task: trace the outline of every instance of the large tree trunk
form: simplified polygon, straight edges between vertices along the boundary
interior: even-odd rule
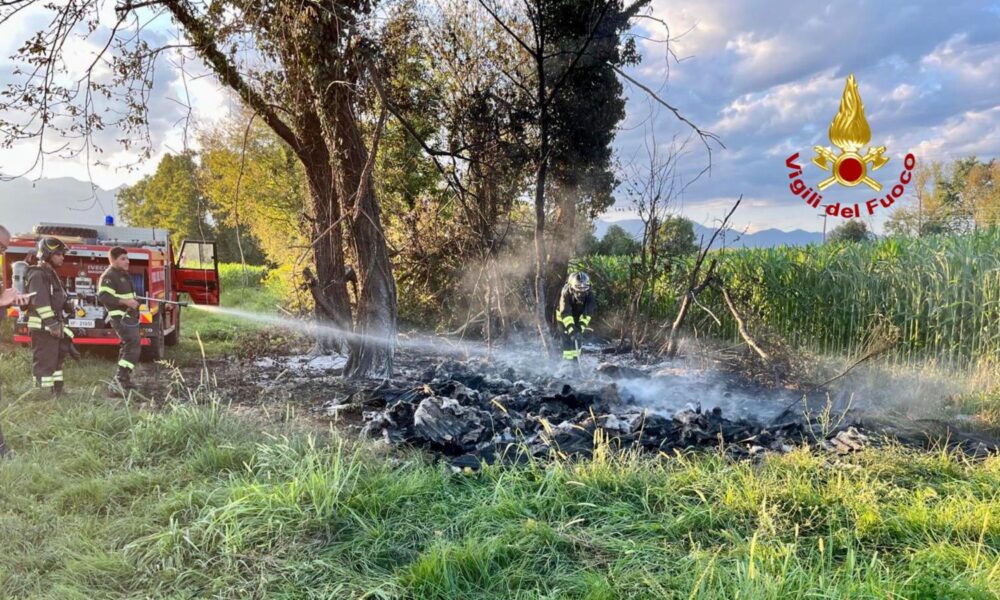
[[[302,159],[307,173],[313,216],[312,230],[313,250],[318,284],[315,293],[325,298],[327,302],[317,302],[316,311],[320,328],[317,334],[318,350],[343,352],[347,351],[347,341],[352,329],[351,310],[347,287],[340,205],[338,201],[333,172],[325,146],[317,144]],[[332,327],[338,331],[332,331],[322,327]]]
[[[358,261],[357,272],[361,289],[355,331],[351,339],[351,351],[344,375],[356,378],[389,378],[392,374],[396,335],[397,307],[396,289],[380,214],[380,208],[374,193],[371,170],[373,161],[359,127],[351,99],[340,95],[336,105],[336,123],[339,191],[351,232],[351,243]],[[373,154],[378,147],[373,143]]]

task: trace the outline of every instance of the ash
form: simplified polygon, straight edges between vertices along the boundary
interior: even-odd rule
[[[752,389],[714,373],[679,364],[643,367],[640,360],[625,358],[603,364],[593,357],[579,365],[546,361],[535,353],[506,351],[500,356],[453,361],[403,356],[395,378],[389,382],[370,382],[344,400],[327,403],[319,409],[330,416],[360,411],[362,436],[383,439],[392,445],[420,446],[448,459],[455,468],[477,468],[481,463],[512,462],[552,455],[590,456],[598,442],[605,440],[613,446],[657,452],[670,452],[704,448],[738,458],[761,456],[770,452],[786,452],[805,443],[824,444],[824,438],[816,439],[803,420],[796,418],[773,422],[794,397],[786,393]],[[859,432],[857,441],[836,446],[837,450],[861,448],[868,440]],[[850,423],[830,435],[846,430]]]
[[[761,387],[745,381],[710,362],[680,359],[660,364],[640,354],[616,355],[588,345],[580,365],[548,360],[533,349],[495,348],[486,359],[483,348],[471,348],[476,357],[444,358],[398,351],[396,374],[391,381],[355,381],[342,379],[344,357],[290,356],[258,359],[241,381],[257,390],[256,394],[243,387],[242,400],[256,395],[266,401],[308,402],[315,418],[335,421],[340,428],[395,445],[423,448],[450,462],[455,469],[477,468],[484,462],[520,462],[535,456],[590,456],[598,443],[607,442],[613,447],[653,452],[716,451],[737,459],[756,458],[801,447],[837,454],[848,454],[889,439],[914,447],[938,448],[946,446],[980,458],[1000,451],[1000,444],[990,437],[964,431],[958,424],[893,416],[877,405],[839,410],[835,424],[819,422],[807,410],[830,400],[830,389],[818,390],[807,404],[801,392]],[[455,356],[455,346],[442,345],[441,352]],[[836,397],[854,393],[846,388],[832,391]]]

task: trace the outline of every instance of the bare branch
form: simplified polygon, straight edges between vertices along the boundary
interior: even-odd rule
[[[699,137],[711,156],[712,149],[709,142],[716,142],[720,147],[725,148],[725,146],[717,135],[713,134],[702,129],[682,115],[678,109],[661,99],[652,89],[633,78],[627,74],[621,69],[609,62],[609,66],[618,74],[647,93],[651,98],[671,111],[677,119],[688,125]]]

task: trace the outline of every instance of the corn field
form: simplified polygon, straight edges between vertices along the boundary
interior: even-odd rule
[[[940,236],[917,239],[893,238],[865,244],[832,244],[817,246],[730,250],[714,254],[720,259],[719,274],[723,281],[741,301],[744,312],[796,347],[826,354],[856,353],[875,323],[890,323],[899,328],[901,339],[890,357],[896,364],[932,360],[947,368],[962,369],[980,359],[999,355],[1000,344],[1000,229],[961,236]],[[587,257],[580,265],[593,271],[601,307],[618,306],[628,294],[629,257]],[[693,259],[681,260],[657,280],[647,298],[649,318],[663,322],[673,318]],[[735,325],[718,293],[707,291],[697,297],[703,307],[692,312],[688,325],[696,334],[737,340]],[[722,323],[721,328],[706,311],[714,313]]]

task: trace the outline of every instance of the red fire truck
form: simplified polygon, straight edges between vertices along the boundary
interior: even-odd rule
[[[2,276],[4,287],[23,289],[25,272],[30,264],[36,264],[35,251],[40,237],[58,237],[68,248],[63,266],[58,272],[75,308],[75,314],[69,316],[68,325],[76,331],[74,344],[118,346],[119,340],[107,318],[107,312],[97,299],[99,277],[108,266],[108,251],[115,246],[127,248],[130,261],[129,271],[137,296],[155,299],[141,301],[140,314],[143,354],[144,360],[158,360],[164,357],[164,347],[178,344],[181,325],[180,306],[155,300],[178,301],[179,295],[186,292],[196,304],[218,305],[220,292],[215,243],[211,241],[183,241],[179,254],[174,253],[168,231],[163,229],[42,223],[34,227],[32,233],[15,235],[2,257]],[[24,344],[31,343],[24,315],[16,308],[9,308],[8,316],[17,318],[13,341]]]

